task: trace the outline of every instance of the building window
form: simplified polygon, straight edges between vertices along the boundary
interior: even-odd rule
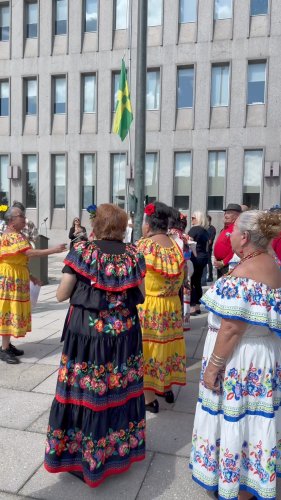
[[[194,74],[194,67],[188,67],[190,68],[184,67],[186,68],[178,68],[177,89],[177,108],[193,108],[193,96]]]
[[[160,105],[160,71],[159,69],[157,70],[148,70],[147,73],[147,85],[146,104],[147,110],[158,110]]]
[[[212,65],[212,78],[211,101],[211,107],[224,106],[229,106],[229,64],[221,64],[219,65]]]
[[[0,116],[8,116],[9,114],[9,82],[8,80],[6,81],[0,81]]]
[[[66,162],[65,155],[54,155],[53,160],[53,169],[54,191],[54,208],[65,208],[66,204]]]
[[[84,0],[84,17],[85,15],[84,24],[84,31],[87,32],[97,32],[97,28],[98,6],[98,0]]]
[[[58,76],[60,77],[53,77],[54,79],[54,114],[62,114],[66,113],[66,78],[64,77]]]
[[[266,62],[264,61],[259,63],[255,62],[248,62],[248,93],[247,104],[265,104],[265,92],[266,70]]]
[[[148,0],[148,8],[147,25],[150,26],[158,26],[162,24],[162,18],[163,0]]]
[[[85,209],[96,201],[96,158],[95,154],[82,154],[82,160],[81,164],[82,168],[82,209]]]
[[[250,11],[251,16],[264,15],[266,15],[268,12],[268,0],[251,0],[251,4]]]
[[[25,88],[26,106],[25,113],[28,115],[36,115],[37,113],[37,81],[36,77],[31,79],[26,79],[25,82]]]
[[[146,202],[149,203],[153,202],[158,199],[158,153],[146,153],[145,176],[145,190]]]
[[[115,30],[123,30],[128,28],[129,8],[129,0],[115,0]]]
[[[117,99],[119,87],[120,74],[120,70],[119,72],[113,72],[112,77],[112,112],[115,112],[116,107],[117,103]]]
[[[262,176],[263,164],[263,150],[249,150],[244,152],[244,171],[243,194],[243,203],[250,207],[252,209],[259,209]]]
[[[86,113],[95,113],[96,111],[96,75],[94,74],[86,74],[88,75],[83,75],[83,112]]]
[[[25,7],[26,27],[26,38],[37,38],[38,30],[38,5],[37,1],[26,1]]]
[[[67,0],[55,0],[55,35],[65,35],[67,32],[67,6],[68,8]]]
[[[7,41],[9,40],[10,22],[10,10],[9,3],[4,3],[0,5],[0,41]]]
[[[0,155],[0,204],[8,205],[9,203],[9,181],[8,176],[9,156],[7,155]]]
[[[208,202],[207,204],[208,210],[223,210],[224,204],[225,183],[226,171],[226,151],[210,151],[208,157]]]
[[[181,210],[188,210],[190,205],[191,183],[191,152],[176,152],[175,155],[175,162],[174,185],[174,201],[173,205],[176,209]]]
[[[192,23],[197,22],[197,0],[180,0],[180,4],[179,21],[181,23]]]
[[[215,0],[214,11],[214,19],[217,20],[224,19],[228,19],[232,18],[232,0]]]
[[[127,162],[125,153],[118,154],[112,154],[112,162],[111,166],[112,170],[112,203],[113,203],[124,209],[125,207],[126,182],[126,164]]]
[[[37,208],[37,189],[38,181],[37,164],[38,166],[37,158],[37,154],[31,155],[25,155],[24,160],[26,175],[26,190],[25,188],[26,196],[26,208]]]

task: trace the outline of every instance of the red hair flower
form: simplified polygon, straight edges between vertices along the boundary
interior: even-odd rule
[[[153,215],[155,212],[155,205],[152,203],[151,203],[147,205],[144,210],[144,213],[149,216]]]
[[[186,220],[187,218],[187,216],[182,213],[180,213],[180,220]]]

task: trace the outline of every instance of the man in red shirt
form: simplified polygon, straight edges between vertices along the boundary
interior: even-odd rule
[[[240,204],[230,203],[224,210],[224,229],[222,229],[214,245],[214,265],[217,269],[217,277],[219,278],[228,272],[228,265],[233,256],[233,251],[231,246],[230,237],[233,230],[234,224],[236,220],[242,211]]]

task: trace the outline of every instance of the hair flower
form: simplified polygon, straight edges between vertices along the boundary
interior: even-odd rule
[[[149,216],[153,215],[155,212],[155,205],[152,203],[151,203],[147,205],[144,210],[144,213]]]
[[[8,209],[9,208],[8,205],[0,205],[0,212],[1,212],[5,213]]]
[[[94,204],[87,206],[87,210],[90,215],[90,219],[92,219],[96,217],[97,206]]]
[[[181,213],[180,214],[180,220],[186,220],[187,218],[187,216],[185,214]]]

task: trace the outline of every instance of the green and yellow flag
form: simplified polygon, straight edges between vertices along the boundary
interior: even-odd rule
[[[119,135],[122,141],[124,140],[128,133],[131,124],[133,119],[132,107],[131,106],[129,87],[128,86],[126,70],[124,61],[122,58],[122,64],[119,83],[119,88],[117,96],[117,100],[115,112],[115,117],[113,127],[113,132]]]

